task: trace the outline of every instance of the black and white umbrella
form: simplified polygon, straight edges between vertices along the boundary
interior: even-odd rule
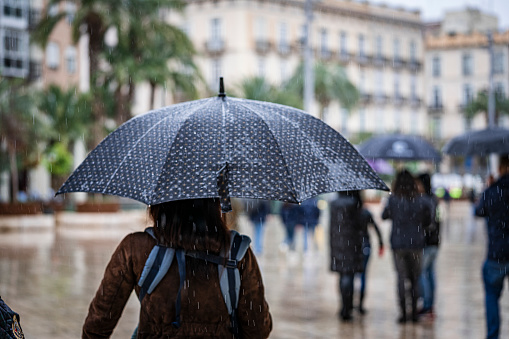
[[[385,159],[406,161],[419,160],[424,160],[439,161],[441,158],[440,154],[428,141],[421,137],[416,135],[411,135],[396,134],[392,135],[377,135],[367,140],[359,146],[359,152],[365,157],[369,159]]]
[[[502,128],[488,128],[469,132],[453,138],[443,147],[442,151],[446,154],[457,156],[467,156],[474,155],[485,156],[491,154],[505,154],[509,153],[509,130]]]
[[[376,189],[389,190],[355,148],[331,127],[301,110],[277,104],[227,97],[221,92],[218,97],[187,102],[158,109],[132,118],[109,135],[97,146],[71,175],[57,193],[78,192],[100,193],[130,198],[148,204],[156,204],[173,200],[220,197],[223,210],[228,210],[229,197],[268,199],[298,203],[318,194],[344,190]]]

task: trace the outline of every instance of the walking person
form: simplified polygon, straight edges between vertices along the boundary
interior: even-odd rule
[[[425,244],[425,228],[430,224],[431,214],[429,205],[424,198],[420,196],[416,180],[410,172],[403,170],[397,174],[393,187],[391,196],[390,196],[382,214],[382,219],[392,219],[391,239],[390,240],[394,258],[395,267],[397,274],[397,285],[399,301],[400,315],[398,319],[398,323],[405,323],[408,319],[407,314],[406,281],[410,281],[411,319],[414,322],[418,322],[417,300],[419,296],[419,279],[421,271],[422,258],[422,254]]]
[[[285,253],[288,249],[293,252],[295,249],[295,229],[300,219],[300,205],[286,202],[281,206],[280,214],[286,233],[285,238],[279,248]]]
[[[434,301],[436,285],[435,280],[435,262],[437,257],[440,240],[440,225],[439,216],[437,212],[438,204],[438,198],[432,193],[431,180],[429,173],[424,173],[418,176],[424,192],[423,197],[426,198],[430,207],[431,217],[431,222],[425,233],[425,245],[422,260],[422,269],[420,281],[421,287],[421,292],[423,300],[423,304],[422,308],[418,314],[434,318]]]
[[[360,223],[359,223],[362,239],[363,266],[363,270],[360,274],[361,285],[360,287],[359,302],[358,309],[360,314],[364,314],[367,312],[364,306],[364,302],[366,290],[366,280],[367,268],[372,249],[371,248],[370,237],[368,228],[371,227],[373,228],[377,236],[378,240],[378,254],[380,257],[383,256],[384,250],[384,244],[382,236],[378,226],[374,220],[370,211],[363,206],[363,202],[360,195],[361,208],[362,206],[360,217]]]
[[[263,250],[264,242],[264,232],[266,219],[270,211],[270,205],[268,201],[260,199],[250,199],[246,201],[246,210],[248,214],[249,218],[253,225],[254,231],[254,252],[258,255],[262,254]]]
[[[203,259],[216,257],[222,253],[233,252],[230,242],[233,232],[227,229],[221,214],[219,199],[191,199],[174,201],[149,206],[149,214],[153,222],[153,228],[127,235],[121,242],[113,254],[107,267],[103,279],[91,304],[83,327],[82,338],[109,338],[113,331],[134,288],[141,301],[141,307],[138,327],[133,338],[191,338],[207,336],[225,338],[234,338],[232,330],[236,328],[239,334],[235,338],[267,338],[272,328],[272,321],[267,302],[265,301],[262,277],[254,255],[250,248],[246,245],[244,255],[235,267],[219,265]],[[166,256],[159,261],[159,254],[173,250],[175,260],[170,260],[169,269],[152,291],[143,284],[139,286],[151,253],[155,248],[159,251],[156,260],[161,264],[157,267],[165,266]],[[230,314],[223,294],[219,275],[231,269],[238,270],[240,281],[237,311]],[[230,300],[232,308],[235,303]]]
[[[483,283],[484,281],[487,334],[488,339],[499,338],[500,328],[500,314],[499,301],[504,284],[505,278],[509,276],[509,155],[501,155],[499,161],[499,179],[489,186],[481,195],[475,211],[476,216],[482,217],[486,218],[488,241],[487,256],[482,269]]]
[[[341,297],[341,305],[339,315],[343,321],[348,321],[352,320],[354,285],[354,280],[355,274],[362,272],[364,258],[362,250],[362,232],[360,228],[360,217],[362,204],[359,191],[348,191],[344,192],[339,192],[337,198],[330,203],[330,242],[331,270],[339,273],[339,289]]]
[[[313,197],[302,202],[300,206],[300,212],[299,214],[300,220],[297,222],[304,227],[304,251],[305,253],[310,245],[312,249],[317,249],[317,245],[314,237],[316,225],[318,224],[320,216],[320,210],[317,205],[318,201],[317,197]]]

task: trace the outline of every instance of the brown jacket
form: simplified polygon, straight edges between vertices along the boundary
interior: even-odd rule
[[[220,290],[217,265],[210,263],[205,266],[202,260],[186,257],[186,283],[181,293],[181,328],[175,329],[171,324],[175,319],[175,302],[180,282],[176,259],[172,264],[167,274],[151,294],[144,297],[141,306],[138,333],[138,338],[233,338],[229,330],[230,320],[225,303]],[[82,338],[109,338],[121,315],[124,307],[134,288],[138,296],[140,290],[137,284],[147,258],[155,244],[155,240],[148,233],[138,232],[127,235],[115,250],[107,267],[101,284],[91,304],[83,329]],[[254,338],[267,338],[272,328],[272,320],[267,302],[264,297],[264,288],[261,275],[255,257],[250,248],[239,265],[241,281],[238,309],[239,322],[245,339]]]

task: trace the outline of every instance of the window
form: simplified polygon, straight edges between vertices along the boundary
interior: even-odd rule
[[[442,100],[441,91],[440,87],[436,86],[434,86],[432,92],[432,105],[434,108],[438,108],[442,107]]]
[[[473,74],[473,59],[471,54],[467,53],[462,55],[462,74],[465,76],[469,76]]]
[[[463,91],[462,102],[464,106],[468,105],[469,103],[473,101],[473,90],[471,85],[469,84],[464,84],[463,89]]]
[[[365,55],[365,38],[363,34],[359,34],[358,39],[358,43],[359,55],[360,57],[364,57]]]
[[[3,15],[7,17],[20,18],[22,18],[24,14],[23,2],[21,1],[11,0],[7,0],[5,1],[4,2],[3,11]]]
[[[416,62],[417,60],[417,47],[416,42],[412,40],[413,41],[410,41],[409,49],[410,53],[410,62]]]
[[[266,20],[263,18],[257,18],[255,22],[255,36],[256,40],[262,41],[267,39],[267,35]]]
[[[222,63],[221,59],[217,58],[211,60],[211,77],[210,82],[209,82],[211,87],[214,88],[216,87],[219,81],[219,79],[222,75]]]
[[[287,33],[288,35],[287,24],[285,23],[280,23],[279,28],[279,48],[280,52],[286,53],[289,52],[289,47]]]
[[[59,5],[57,4],[51,4],[48,9],[48,15],[51,17],[56,16],[58,14],[59,10]]]
[[[68,46],[66,50],[66,62],[67,72],[70,74],[74,74],[76,71],[76,48],[71,46]]]
[[[400,78],[398,73],[395,73],[394,76],[394,98],[399,99],[401,99],[400,86]]]
[[[378,58],[382,58],[382,45],[383,41],[381,36],[380,35],[376,37],[375,44],[376,57]]]
[[[494,91],[495,95],[499,97],[500,98],[505,98],[505,91],[504,84],[501,82],[497,82],[499,83],[495,83],[494,87]]]
[[[378,70],[376,70],[374,76],[375,74],[375,84],[376,88],[375,91],[376,97],[382,99],[384,95],[383,90],[383,75],[382,71]]]
[[[416,76],[413,74],[411,74],[410,77],[410,98],[412,102],[414,102],[418,100],[417,93],[417,83]]]
[[[346,56],[348,54],[347,43],[347,33],[343,31],[340,34],[340,52],[342,56]]]
[[[49,42],[47,45],[46,50],[46,64],[48,68],[52,69],[56,69],[59,67],[60,57],[60,51],[59,46],[57,43],[53,42]]]
[[[8,30],[5,35],[4,38],[4,49],[5,51],[14,52],[19,52],[20,50],[21,40],[20,42],[21,37],[19,32],[14,30]]]
[[[400,58],[400,42],[398,38],[395,38],[393,42],[393,56],[394,60],[399,60]]]
[[[441,75],[441,60],[439,56],[434,56],[432,60],[432,73],[433,77],[440,77]]]
[[[329,54],[328,39],[328,33],[326,29],[321,29],[320,34],[321,55],[321,56],[325,58],[329,57],[330,52]]]
[[[67,1],[66,4],[66,18],[69,25],[70,25],[73,23],[76,11],[76,4],[73,2]]]
[[[19,31],[14,29],[4,29],[0,34],[2,36],[0,50],[3,52],[0,67],[4,76],[24,77],[28,71],[29,64],[28,61],[28,32]]]
[[[436,115],[432,117],[431,122],[432,126],[431,127],[432,131],[432,135],[434,139],[439,140],[441,139],[441,117],[437,115]]]
[[[499,74],[504,73],[504,53],[502,52],[495,52],[493,58],[493,71],[495,74]]]
[[[259,57],[258,60],[258,76],[263,78],[264,76],[265,78],[266,70],[266,61],[264,57]]]
[[[216,41],[220,40],[221,38],[221,19],[219,18],[213,18],[210,23],[211,31],[211,40]]]

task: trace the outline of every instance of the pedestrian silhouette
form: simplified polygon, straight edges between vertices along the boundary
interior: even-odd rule
[[[425,228],[430,224],[431,218],[431,213],[429,205],[425,199],[419,195],[417,183],[412,174],[405,169],[397,174],[393,185],[392,194],[389,198],[382,214],[382,219],[392,219],[391,239],[390,240],[394,258],[395,267],[397,274],[397,280],[400,314],[397,322],[404,323],[408,320],[407,313],[407,300],[406,281],[410,281],[411,321],[418,322],[417,300],[419,296],[419,279],[421,271],[422,258],[422,254],[425,244]]]
[[[317,205],[318,201],[317,197],[313,197],[302,202],[300,206],[299,220],[298,224],[302,225],[304,229],[304,244],[303,248],[306,252],[311,245],[311,249],[316,249],[317,245],[314,237],[316,225],[318,224],[320,216],[320,210]]]
[[[283,251],[289,250],[294,252],[295,248],[295,229],[300,219],[300,205],[286,202],[281,206],[280,214],[286,233],[284,241],[281,243],[280,248]]]
[[[488,242],[487,256],[482,269],[485,294],[486,321],[487,327],[487,339],[499,338],[500,328],[500,312],[499,301],[504,284],[505,277],[509,277],[509,155],[502,155],[499,159],[499,179],[491,184],[481,195],[477,206],[475,210],[475,215],[486,219]]]
[[[364,307],[364,303],[366,291],[366,287],[367,269],[372,250],[371,248],[370,237],[368,228],[372,227],[376,234],[378,239],[378,252],[379,256],[382,256],[384,252],[384,244],[382,236],[378,226],[374,220],[369,210],[365,208],[362,199],[362,195],[359,196],[362,208],[360,214],[360,221],[359,225],[361,233],[362,239],[363,267],[363,271],[360,275],[361,284],[360,287],[359,300],[358,309],[361,314],[365,314],[366,310]]]
[[[440,240],[440,226],[439,213],[437,213],[438,205],[438,198],[433,194],[431,186],[431,179],[429,173],[424,173],[418,176],[424,192],[423,196],[427,201],[429,205],[431,214],[431,222],[425,233],[425,245],[422,260],[422,270],[420,282],[421,284],[421,293],[423,300],[423,304],[422,308],[419,312],[420,315],[424,315],[434,318],[434,304],[436,284],[435,280],[435,262],[437,257]]]
[[[339,273],[339,289],[341,297],[341,305],[339,315],[343,321],[350,321],[352,318],[354,286],[354,280],[355,274],[363,271],[363,264],[364,258],[362,250],[363,239],[363,235],[360,224],[362,205],[359,191],[348,191],[344,192],[339,192],[337,198],[330,203],[330,244],[331,270]]]
[[[254,252],[258,255],[262,254],[264,245],[264,234],[266,218],[270,212],[270,205],[269,201],[264,200],[260,199],[250,199],[245,201],[245,208],[254,229]]]

